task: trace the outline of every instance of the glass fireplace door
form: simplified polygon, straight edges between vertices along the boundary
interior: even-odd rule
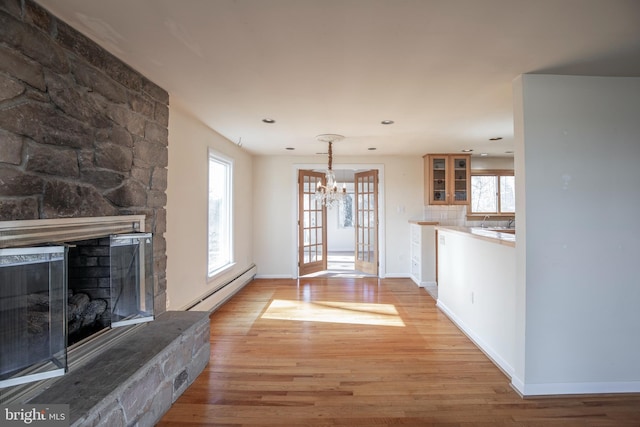
[[[113,327],[129,325],[153,320],[154,316],[153,246],[151,233],[135,233],[129,234],[112,235],[110,239],[110,270],[111,326]]]
[[[61,246],[0,249],[0,388],[6,387],[63,375],[67,368],[66,337],[67,328],[66,261],[66,248]]]

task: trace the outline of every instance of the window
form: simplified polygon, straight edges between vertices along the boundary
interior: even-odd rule
[[[209,149],[208,216],[208,277],[212,277],[232,264],[232,190],[232,177],[233,165],[232,161]]]
[[[481,214],[510,215],[515,214],[515,179],[512,171],[472,171],[471,182],[471,214]]]

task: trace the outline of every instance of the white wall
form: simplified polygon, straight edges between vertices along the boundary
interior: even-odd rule
[[[517,332],[522,336],[518,347],[514,384],[523,394],[576,393],[640,391],[640,333],[640,278],[637,267],[640,256],[640,166],[640,79],[541,75],[524,75],[515,82],[517,220],[518,311]]]
[[[174,103],[170,109],[169,132],[169,166],[167,196],[167,285],[168,309],[177,310],[184,308],[198,298],[213,290],[220,284],[242,271],[252,263],[253,213],[252,180],[253,159],[251,155],[201,123]],[[207,280],[208,147],[234,159],[233,185],[234,259],[236,263],[233,269],[211,281]]]
[[[259,210],[254,217],[254,257],[260,277],[297,277],[296,256],[297,245],[296,228],[296,167],[311,169],[323,164],[327,160],[318,156],[301,157],[289,156],[262,156],[254,158],[254,206]],[[385,257],[380,263],[386,277],[409,277],[410,266],[409,247],[409,219],[421,217],[423,207],[423,188],[422,157],[411,156],[360,157],[334,156],[334,169],[340,169],[341,165],[348,165],[348,168],[379,166],[383,169],[381,194],[383,203],[379,208],[385,223],[380,226],[384,233],[380,240],[385,246]],[[275,195],[271,189],[275,188],[280,189]]]
[[[408,156],[404,157],[385,157],[381,158],[385,165],[386,229],[386,277],[409,277],[411,268],[410,245],[410,230],[409,219],[421,218],[424,210],[424,189],[423,158],[418,156]]]
[[[488,169],[509,170],[514,170],[514,157],[480,157],[472,156],[471,161],[471,166],[472,170],[484,170]]]
[[[515,316],[516,251],[514,247],[503,244],[483,240],[458,232],[438,229],[438,306],[488,354],[509,375],[513,375],[515,356]]]

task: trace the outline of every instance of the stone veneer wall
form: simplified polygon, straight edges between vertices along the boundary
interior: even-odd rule
[[[146,214],[146,231],[154,233],[155,305],[157,314],[166,310],[166,246],[164,235],[166,228],[166,199],[168,152],[168,93],[31,0],[0,0],[0,220],[14,220]]]

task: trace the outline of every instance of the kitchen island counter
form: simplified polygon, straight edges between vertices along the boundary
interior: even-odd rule
[[[516,339],[516,260],[515,234],[479,228],[436,226],[438,255],[438,295],[437,306],[463,331],[510,377],[514,374]]]
[[[508,229],[472,227],[450,226],[436,226],[436,230],[441,231],[445,231],[464,234],[469,236],[475,238],[499,244],[515,247],[516,237],[513,229]]]

